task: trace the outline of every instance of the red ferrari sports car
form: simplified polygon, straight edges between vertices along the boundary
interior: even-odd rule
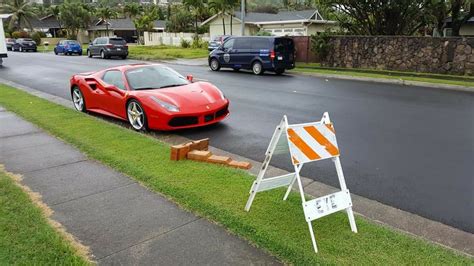
[[[78,74],[73,76],[70,81],[71,96],[76,109],[83,112],[90,111],[129,121],[130,125],[136,130],[170,130],[203,126],[219,122],[229,115],[229,101],[217,87],[207,82],[193,82],[192,76],[184,77],[169,67],[158,64],[133,64],[106,69],[101,71]]]

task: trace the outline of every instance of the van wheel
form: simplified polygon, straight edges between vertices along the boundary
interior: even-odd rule
[[[285,69],[275,69],[275,73],[278,75],[280,75],[284,73],[285,71]]]
[[[256,61],[252,64],[252,70],[254,74],[259,75],[263,74],[264,72],[263,67],[261,63],[262,62]]]
[[[216,58],[212,58],[209,64],[209,65],[212,71],[219,71],[221,66],[220,65],[220,64]]]

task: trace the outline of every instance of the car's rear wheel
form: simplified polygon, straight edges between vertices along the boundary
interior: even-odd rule
[[[252,65],[252,70],[254,74],[259,75],[263,74],[264,70],[263,69],[262,63],[258,61],[255,61]]]
[[[79,88],[80,87],[75,86],[72,90],[72,98],[75,109],[82,112],[86,112],[86,108],[84,96],[83,95]]]
[[[102,59],[106,59],[108,57],[104,54],[106,53],[102,50],[100,54],[100,55]]]
[[[147,128],[147,120],[146,115],[141,105],[138,101],[134,100],[132,100],[128,103],[127,108],[127,114],[128,120],[133,129],[137,131],[145,131]]]
[[[220,65],[219,61],[215,58],[214,58],[210,61],[209,65],[212,71],[219,71],[221,66]]]
[[[90,58],[92,58],[92,54],[90,50],[87,50],[87,56]]]

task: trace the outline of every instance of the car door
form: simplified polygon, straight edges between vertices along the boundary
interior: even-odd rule
[[[222,46],[222,50],[219,50],[218,57],[221,66],[229,66],[232,64],[230,63],[231,57],[231,52],[232,52],[235,40],[233,37],[232,39],[228,39]]]
[[[65,41],[61,41],[57,43],[56,49],[57,53],[61,53],[65,52],[63,50],[63,42]]]
[[[90,49],[92,55],[98,55],[99,53],[99,48],[98,50],[99,44],[102,38],[98,38],[94,39],[94,40]]]
[[[109,70],[104,73],[102,80],[105,86],[104,96],[100,104],[104,106],[104,110],[122,118],[126,118],[126,112],[125,108],[127,93],[127,89],[125,85],[125,81],[124,76],[122,72],[118,70]]]

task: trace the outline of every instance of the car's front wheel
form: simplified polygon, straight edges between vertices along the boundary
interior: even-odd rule
[[[58,53],[55,47],[54,50],[54,54],[57,55],[58,55]]]
[[[127,108],[127,114],[128,120],[133,129],[137,131],[145,131],[147,128],[147,120],[146,115],[141,105],[138,101],[134,100],[132,100],[128,103]]]
[[[75,109],[82,112],[86,112],[86,108],[84,96],[83,95],[79,88],[80,87],[75,86],[72,90],[72,98]]]
[[[252,70],[254,74],[259,75],[263,74],[264,70],[263,69],[262,63],[258,61],[255,61],[252,65]]]
[[[20,46],[19,48],[19,52],[24,52],[23,48]]]
[[[212,71],[219,71],[220,69],[220,65],[219,61],[215,58],[212,58],[209,64],[210,67]]]

